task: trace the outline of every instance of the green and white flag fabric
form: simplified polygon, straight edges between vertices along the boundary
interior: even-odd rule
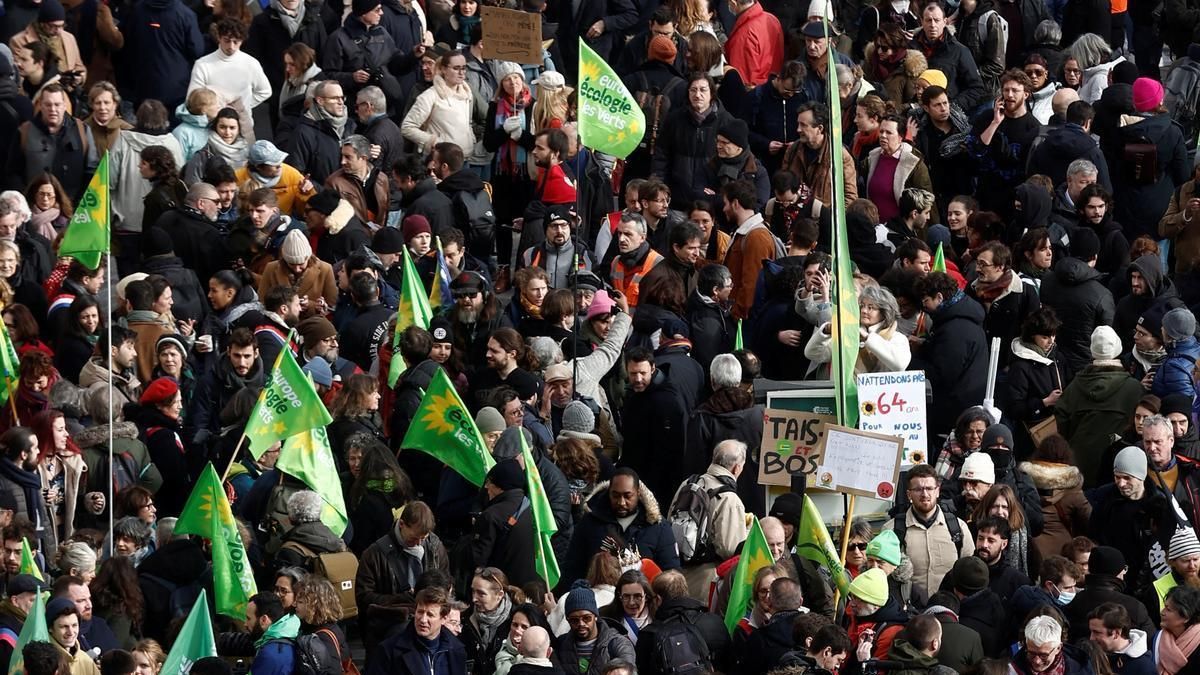
[[[638,147],[646,131],[645,116],[632,94],[608,63],[588,46],[582,39],[578,41],[579,59],[578,125],[582,144],[586,147],[624,159]]]
[[[240,533],[220,478],[211,463],[206,466],[187,501],[175,526],[175,533],[196,535],[210,540],[216,611],[221,614],[239,620],[244,619],[248,601],[257,591],[253,574]]]
[[[270,373],[268,382],[261,392],[247,422],[245,431],[251,454],[258,459],[275,443],[317,427],[332,423],[332,418],[318,395],[312,382],[303,372],[289,348],[285,346],[280,352]]]
[[[206,590],[202,589],[176,639],[160,672],[164,674],[169,673],[178,673],[184,675],[189,673],[194,663],[202,658],[218,655],[207,602]]]

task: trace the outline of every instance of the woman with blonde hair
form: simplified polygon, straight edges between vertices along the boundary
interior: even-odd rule
[[[135,661],[136,667],[133,675],[159,675],[166,659],[166,653],[158,642],[152,639],[145,639],[138,642],[131,651]]]
[[[97,554],[87,543],[75,541],[65,543],[60,547],[55,561],[58,568],[64,575],[80,578],[86,583],[90,583],[96,576],[96,566]]]
[[[572,118],[571,111],[571,96],[574,90],[565,84],[565,80],[561,73],[550,71],[546,71],[534,83],[538,88],[535,102],[533,108],[533,133],[552,128],[560,128]]]

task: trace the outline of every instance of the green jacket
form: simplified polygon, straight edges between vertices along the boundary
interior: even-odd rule
[[[163,479],[158,469],[153,463],[145,446],[138,438],[137,428],[133,423],[120,421],[114,425],[112,449],[115,463],[119,471],[133,478],[133,483],[155,493],[162,487]],[[108,483],[109,469],[109,425],[103,424],[86,428],[72,436],[83,452],[83,458],[87,468],[85,483],[80,489],[83,494],[95,491],[104,493],[107,501],[111,487]],[[107,529],[109,503],[101,514],[92,514],[82,507],[76,517],[76,527],[97,527],[103,523],[103,529]]]
[[[1101,454],[1111,445],[1113,435],[1120,435],[1129,427],[1133,410],[1145,392],[1140,383],[1129,375],[1120,365],[1091,366],[1083,369],[1065,389],[1054,409],[1058,432],[1068,440],[1074,452],[1076,463],[1084,477],[1085,484],[1093,485],[1103,480],[1095,474],[1099,471]]]
[[[922,652],[904,638],[896,638],[888,650],[887,659],[905,664],[903,669],[890,671],[889,675],[955,675],[956,671],[946,666],[939,664],[937,657],[928,655]]]

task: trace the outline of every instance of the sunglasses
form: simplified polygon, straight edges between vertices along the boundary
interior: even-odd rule
[[[853,543],[848,545],[848,550],[861,551],[865,551],[868,547],[868,543]]]

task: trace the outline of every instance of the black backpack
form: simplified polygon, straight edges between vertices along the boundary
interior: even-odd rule
[[[956,514],[942,507],[944,517],[951,539],[955,546],[959,557],[961,558],[964,538],[959,519]],[[905,537],[907,528],[906,519],[907,513],[902,513],[894,518],[893,531],[898,539],[902,551],[906,551],[906,542]]]
[[[1200,63],[1189,59],[1187,63],[1182,64],[1170,70],[1164,83],[1165,94],[1163,103],[1170,112],[1172,119],[1181,126],[1186,146],[1190,149],[1195,148],[1200,114]]]
[[[293,640],[294,654],[293,675],[342,675],[343,669],[336,636],[327,629],[321,629],[312,634],[299,636]],[[329,636],[329,643],[320,637],[321,632]],[[334,646],[330,648],[330,641]]]
[[[490,256],[495,244],[496,222],[491,199],[486,190],[482,189],[474,192],[462,191],[455,194],[452,200],[455,222],[465,233],[467,240],[467,250],[477,257],[484,259]]]
[[[660,629],[655,632],[652,656],[655,673],[666,675],[679,675],[709,673],[713,669],[707,643],[696,627],[684,619],[677,619],[660,624]]]
[[[650,85],[644,71],[637,73],[638,77],[637,89],[633,92],[636,103],[644,113],[646,125],[646,131],[638,148],[646,150],[650,155],[654,153],[661,121],[665,119],[671,108],[671,100],[670,95],[684,80],[675,76],[662,88]]]

